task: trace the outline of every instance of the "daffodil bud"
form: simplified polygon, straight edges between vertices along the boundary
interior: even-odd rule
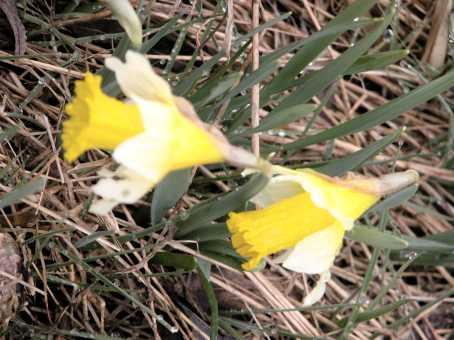
[[[126,32],[134,47],[139,48],[142,43],[142,26],[141,22],[134,9],[128,0],[100,0],[105,3],[111,10],[113,14]]]

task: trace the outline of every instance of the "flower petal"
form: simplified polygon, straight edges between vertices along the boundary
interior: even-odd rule
[[[299,183],[303,189],[309,193],[314,203],[321,208],[325,209],[339,221],[341,222],[345,229],[349,230],[353,227],[354,221],[360,217],[364,212],[379,200],[381,196],[378,194],[371,193],[354,185],[351,180],[344,180],[330,177],[322,174],[310,169],[294,170],[288,169],[281,167],[276,167],[277,172],[281,173],[282,180],[289,180]]]
[[[142,43],[142,26],[141,22],[134,9],[128,0],[103,0],[110,8],[113,14],[117,19],[120,24],[126,32],[129,38],[135,47],[139,47]]]
[[[299,242],[293,249],[293,250],[283,263],[284,268],[297,272],[309,274],[319,274],[328,270],[333,263],[336,255],[341,246],[345,230],[341,224],[337,222],[330,226],[306,237]]]
[[[324,296],[326,289],[326,283],[330,280],[331,276],[330,271],[326,271],[321,274],[321,275],[319,280],[316,285],[308,295],[304,298],[303,303],[304,306],[310,306],[317,302]]]
[[[124,63],[119,59],[115,57],[110,57],[105,60],[105,65],[114,72],[118,83],[124,94],[134,101],[137,97],[146,100],[157,101],[171,106],[175,106],[170,87],[167,81],[162,78],[155,73],[147,59],[142,54],[129,50],[126,54]]]
[[[282,176],[278,176],[270,179],[270,180],[263,190],[251,199],[252,202],[258,205],[262,208],[264,208],[270,205],[277,203],[282,200],[296,195],[304,192],[299,182],[295,182],[293,179]]]
[[[81,154],[90,149],[98,148],[112,150],[125,140],[143,131],[144,129],[140,113],[138,106],[124,103],[103,93],[101,89],[101,77],[87,72],[84,80],[76,82],[74,99],[66,105],[65,109],[70,118],[63,123],[63,130],[62,137],[66,160],[73,161],[78,158]]]
[[[169,139],[163,135],[156,135],[152,133],[145,132],[127,140],[118,146],[113,153],[113,157],[118,163],[131,170],[150,181],[157,182],[163,178],[168,173],[169,169],[167,165],[169,154]]]
[[[99,214],[106,213],[110,210],[117,204],[123,203],[130,204],[135,202],[143,196],[154,186],[155,182],[127,168],[121,166],[113,173],[104,173],[107,177],[100,179],[91,189],[98,195],[102,197],[102,199],[95,202],[95,204],[90,208],[90,212],[94,212]]]

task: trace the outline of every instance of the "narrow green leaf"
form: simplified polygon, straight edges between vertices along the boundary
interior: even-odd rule
[[[384,306],[371,311],[363,312],[358,314],[355,321],[357,323],[368,321],[390,313],[404,305],[410,302],[411,300],[406,299],[402,299],[393,303],[385,305]],[[341,327],[343,327],[347,324],[348,318],[343,318],[345,319],[341,319],[338,323]]]
[[[151,214],[152,224],[154,225],[160,222],[165,213],[176,204],[187,190],[190,184],[192,169],[188,168],[171,172],[157,185],[154,191],[151,206]]]
[[[80,238],[75,244],[76,248],[81,248],[91,243],[96,241],[98,238],[106,236],[113,235],[114,233],[114,231],[108,230],[107,231],[103,231],[95,232],[87,236]]]
[[[344,75],[351,75],[367,71],[373,70],[382,69],[387,66],[393,64],[407,56],[409,52],[407,49],[402,49],[398,50],[395,50],[377,53],[360,57],[347,71],[345,71]]]
[[[382,212],[386,210],[400,205],[414,196],[418,189],[418,185],[413,185],[398,192],[391,195],[375,205],[367,212]]]
[[[348,172],[360,167],[363,163],[369,160],[384,149],[387,146],[392,143],[400,137],[402,130],[397,130],[396,132],[390,135],[386,136],[379,140],[374,142],[360,150],[352,154],[346,156],[340,159],[330,161],[318,167],[314,167],[314,169],[330,176],[340,176]]]
[[[219,322],[219,309],[218,302],[216,298],[215,292],[211,283],[209,280],[209,276],[203,269],[203,265],[199,263],[197,269],[197,271],[201,280],[203,291],[204,289],[210,308],[211,316],[211,320],[210,324],[211,328],[210,336],[210,340],[215,340],[218,338]]]
[[[308,114],[314,111],[317,107],[316,105],[308,104],[300,104],[278,112],[273,112],[271,113],[261,121],[259,126],[255,128],[251,128],[232,136],[232,140],[233,139],[238,136],[245,137],[243,136],[248,136],[254,133],[265,131],[281,126],[285,125],[303,117]]]
[[[402,113],[426,102],[441,93],[452,88],[454,81],[454,70],[439,78],[427,84],[421,86],[403,96],[390,101],[376,109],[361,115],[347,122],[314,135],[308,137],[302,140],[285,145],[285,150],[297,150],[313,144],[320,143],[325,141],[372,128],[387,121],[394,119]]]
[[[304,45],[279,73],[267,87],[265,91],[271,93],[275,93],[283,90],[287,88],[287,83],[292,80],[311,62],[326,48],[342,33],[349,28],[336,29],[337,27],[354,23],[358,20],[356,19],[368,11],[376,2],[376,0],[363,0],[361,1],[357,1],[338,14],[334,19],[327,24],[324,30],[325,31],[333,29],[333,33],[319,39],[315,39]]]
[[[189,255],[169,252],[164,251],[156,253],[151,259],[150,262],[154,264],[178,268],[178,269],[191,270],[195,269],[197,265],[196,261],[194,257]]]
[[[28,196],[43,190],[46,182],[46,178],[39,178],[29,181],[28,183],[17,186],[15,189],[5,194],[0,200],[0,210],[7,206],[17,203]]]
[[[259,33],[265,30],[270,27],[274,26],[275,24],[284,20],[288,18],[291,14],[291,12],[289,12],[273,18],[258,26],[251,30],[247,33],[234,41],[234,46],[238,47],[241,43],[250,39],[257,33]]]
[[[195,83],[201,79],[204,74],[209,73],[212,68],[219,63],[220,59],[225,56],[225,52],[223,49],[208,60],[209,61],[204,62],[201,66],[194,70],[187,76],[182,79],[177,85],[174,89],[174,93],[177,95],[182,96],[186,95],[193,87]]]
[[[203,255],[214,260],[215,261],[225,264],[237,270],[241,271],[243,270],[241,266],[245,261],[237,256],[233,257],[234,256],[223,255],[216,252],[213,252],[205,250],[201,252]]]
[[[319,93],[331,83],[344,74],[372,45],[382,34],[385,29],[389,24],[396,10],[392,9],[384,18],[376,19],[373,25],[374,29],[363,38],[345,52],[322,69],[310,73],[299,81],[298,89],[294,91],[281,102],[274,110],[280,110],[297,104],[301,104],[306,102]]]
[[[242,74],[239,72],[232,72],[224,77],[211,87],[204,87],[203,91],[199,90],[196,97],[194,96],[190,98],[193,100],[198,100],[198,102],[194,102],[194,106],[197,107],[203,106],[215,99],[217,99],[226,94],[226,92],[230,91],[234,86],[238,84],[241,78]]]
[[[201,242],[202,241],[221,240],[225,240],[230,234],[225,223],[213,223],[199,228],[185,235],[184,239],[188,240],[192,240]]]
[[[213,240],[209,241],[199,242],[198,246],[201,252],[210,252],[233,257],[242,258],[233,248],[230,241],[222,240]]]
[[[356,225],[353,229],[346,234],[346,237],[351,240],[362,242],[377,248],[396,250],[400,250],[408,247],[408,242],[400,237],[389,232],[378,230],[380,229],[362,225]]]
[[[454,252],[454,243],[450,244],[442,241],[443,240],[437,241],[426,238],[418,238],[410,236],[404,235],[399,236],[408,243],[407,250],[412,251],[420,251],[443,252]]]
[[[264,65],[260,68],[244,77],[240,83],[228,94],[224,100],[225,101],[232,98],[245,91],[249,89],[254,85],[264,80],[270,76],[274,72],[278,65],[277,61],[274,61]]]
[[[268,181],[268,178],[260,174],[252,176],[248,182],[237,190],[228,193],[224,195],[201,203],[192,208],[189,212],[188,218],[177,223],[178,230],[177,233],[177,237],[183,237],[190,232],[191,232],[222,216],[225,216],[228,212],[236,210],[245,204],[245,202],[255,195],[265,186]]]

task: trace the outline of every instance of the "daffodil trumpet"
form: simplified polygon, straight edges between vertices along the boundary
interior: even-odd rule
[[[205,124],[199,119],[192,106],[186,99],[172,95],[169,83],[156,74],[145,57],[139,53],[128,51],[124,62],[114,57],[106,59],[106,66],[114,72],[119,85],[128,101],[122,101],[104,94],[101,88],[102,77],[87,72],[84,81],[76,81],[75,90],[75,98],[65,108],[70,118],[63,123],[62,141],[66,160],[73,161],[86,151],[92,149],[100,149],[113,150],[113,158],[120,165],[115,172],[105,170],[100,172],[101,179],[91,189],[103,199],[95,200],[90,209],[93,213],[104,214],[120,203],[135,203],[171,171],[202,164],[216,163],[225,161],[237,166],[261,169],[269,168],[268,162],[259,159],[246,150],[231,145],[221,132]]]
[[[330,277],[329,270],[341,246],[345,232],[353,227],[355,221],[367,210],[385,195],[398,191],[417,182],[419,177],[414,170],[389,174],[376,179],[350,175],[345,178],[333,178],[309,169],[295,170],[274,166],[272,171],[275,175],[263,190],[250,201],[260,207],[258,210],[229,214],[227,225],[232,235],[232,243],[237,252],[248,260],[243,265],[244,270],[254,270],[265,256],[281,253],[278,257],[285,268],[296,272],[310,274],[321,274],[320,281],[313,290],[305,299],[304,304],[309,305],[317,301],[323,296],[326,284]]]

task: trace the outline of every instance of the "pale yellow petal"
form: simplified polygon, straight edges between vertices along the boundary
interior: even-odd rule
[[[296,245],[285,261],[283,262],[283,266],[288,269],[296,272],[310,274],[319,274],[329,270],[334,261],[336,255],[341,246],[345,230],[341,224],[337,222],[330,226],[320,230],[304,238],[299,242]]]
[[[156,135],[152,133],[145,132],[127,140],[118,146],[113,153],[113,158],[120,164],[129,169],[130,169],[151,181],[156,182],[160,181],[170,170],[168,163],[170,156],[171,136],[161,135]]]
[[[124,94],[133,100],[140,98],[151,101],[157,101],[170,106],[176,106],[168,82],[155,73],[147,59],[141,54],[130,50],[126,52],[125,63],[115,57],[106,58],[105,65],[114,72],[118,83]]]
[[[278,176],[270,179],[270,180],[263,190],[251,199],[252,202],[263,208],[287,198],[294,196],[303,192],[304,191],[300,184],[292,179],[288,179],[282,176]]]
[[[112,174],[107,174],[107,177],[100,179],[92,188],[93,192],[103,198],[97,201],[91,210],[98,213],[102,212],[105,213],[117,204],[124,203],[129,204],[134,203],[140,199],[143,196],[154,186],[155,182],[151,181],[138,173],[124,167],[120,167]]]
[[[142,43],[142,25],[140,20],[129,0],[102,0],[109,6],[113,14],[126,32],[131,41],[135,47],[140,47]]]
[[[321,300],[321,299],[324,295],[326,290],[326,285],[329,280],[330,280],[331,276],[330,271],[326,271],[321,274],[321,275],[316,285],[308,295],[304,298],[303,303],[304,306],[310,306],[317,302]]]

